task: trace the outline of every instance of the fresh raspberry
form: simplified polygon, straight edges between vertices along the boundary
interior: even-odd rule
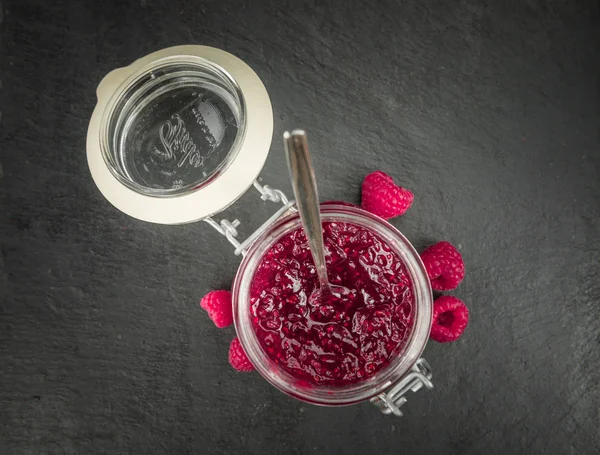
[[[441,296],[435,300],[433,307],[433,321],[430,334],[430,337],[434,340],[441,343],[455,341],[462,335],[468,323],[469,317],[469,311],[465,304],[458,298],[451,296]]]
[[[421,254],[421,258],[427,271],[431,284],[433,290],[444,291],[455,289],[463,279],[465,274],[465,266],[462,257],[456,248],[446,241],[442,241],[428,248]]]
[[[218,290],[216,291],[211,291],[201,300],[200,305],[203,309],[207,311],[210,318],[218,328],[223,328],[233,324],[233,316],[231,292],[223,290]]]
[[[235,370],[242,372],[249,372],[255,369],[244,351],[239,338],[235,337],[232,341],[230,345],[229,352],[229,362]]]
[[[362,186],[362,208],[382,218],[387,219],[402,215],[407,211],[413,202],[414,196],[412,192],[395,184],[390,176],[381,171],[375,171],[365,177]]]

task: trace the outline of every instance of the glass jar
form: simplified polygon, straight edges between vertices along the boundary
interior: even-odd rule
[[[109,74],[100,82],[97,91],[98,102],[90,120],[87,138],[87,159],[94,182],[109,202],[128,215],[146,221],[164,224],[179,224],[201,220],[207,222],[233,245],[235,255],[244,255],[233,288],[236,329],[246,351],[261,375],[274,386],[295,398],[321,405],[346,405],[370,399],[386,414],[402,415],[400,408],[407,392],[432,387],[430,366],[420,356],[428,338],[432,314],[431,288],[418,254],[404,236],[387,222],[359,208],[342,205],[330,205],[322,208],[324,221],[346,221],[372,230],[389,244],[403,260],[412,279],[416,301],[416,323],[405,347],[378,373],[362,382],[342,388],[306,387],[275,366],[262,351],[250,324],[248,289],[255,270],[265,252],[282,236],[301,225],[292,202],[280,191],[261,184],[257,179],[269,152],[273,130],[273,112],[266,89],[254,71],[240,59],[224,51],[206,46],[186,45],[159,50]],[[259,193],[262,200],[281,203],[281,207],[243,242],[238,237],[239,219],[215,221],[214,216],[229,207],[253,186]]]
[[[287,234],[301,227],[301,222],[298,214],[289,215],[273,223],[249,248],[237,272],[232,290],[235,327],[241,342],[249,358],[260,374],[270,383],[283,392],[295,398],[315,404],[331,406],[348,405],[374,398],[382,394],[407,375],[416,364],[428,340],[432,317],[432,298],[431,289],[426,272],[418,254],[408,240],[394,227],[382,219],[357,207],[331,204],[322,206],[321,210],[323,222],[345,222],[368,229],[382,238],[403,261],[411,279],[415,298],[415,317],[413,326],[407,342],[379,372],[363,381],[341,387],[320,386],[300,381],[272,361],[262,348],[253,327],[250,306],[250,286],[255,273],[263,257],[277,241]]]

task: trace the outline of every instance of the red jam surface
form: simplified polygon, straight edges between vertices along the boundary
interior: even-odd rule
[[[318,285],[315,268],[303,229],[299,229],[281,238],[264,256],[252,280],[250,294],[254,330],[264,350],[271,359],[296,378],[320,385],[343,386],[361,381],[373,375],[389,362],[391,355],[404,347],[413,326],[414,298],[411,280],[401,258],[379,237],[369,230],[349,223],[325,222],[323,228],[328,276],[332,284],[344,286],[353,291],[349,296],[330,296],[323,301],[314,302],[308,298]]]

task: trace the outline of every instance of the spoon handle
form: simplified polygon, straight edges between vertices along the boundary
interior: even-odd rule
[[[327,274],[324,252],[324,246],[319,206],[319,201],[314,170],[309,151],[306,133],[301,130],[295,130],[290,133],[286,131],[284,135],[284,145],[294,193],[297,205],[321,285],[328,285]]]

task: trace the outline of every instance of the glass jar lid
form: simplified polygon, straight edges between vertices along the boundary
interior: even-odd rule
[[[250,187],[264,165],[270,146],[273,128],[272,108],[265,87],[253,70],[238,58],[224,51],[204,46],[177,46],[153,53],[124,68],[117,69],[107,75],[97,88],[98,102],[91,119],[87,139],[88,163],[95,182],[105,197],[120,210],[138,219],[165,224],[177,224],[199,220],[224,210]]]

